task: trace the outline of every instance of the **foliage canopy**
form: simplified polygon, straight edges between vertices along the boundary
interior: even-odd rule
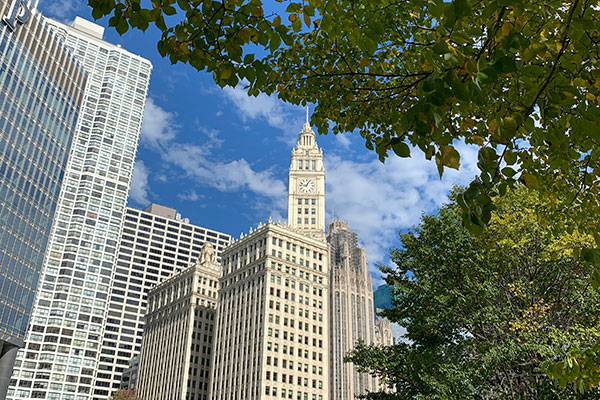
[[[316,105],[311,121],[320,133],[359,132],[368,148],[376,151],[383,162],[390,153],[407,158],[415,146],[429,159],[435,160],[441,175],[446,167],[459,169],[461,159],[457,142],[478,147],[479,175],[457,200],[462,210],[462,223],[473,233],[480,233],[491,218],[497,199],[520,182],[552,199],[545,204],[546,221],[565,217],[566,232],[597,233],[600,192],[600,8],[597,0],[274,0],[88,0],[95,18],[110,16],[109,22],[121,35],[131,28],[145,30],[152,24],[163,33],[156,47],[162,56],[210,72],[220,86],[246,84],[250,95],[276,93],[282,100],[295,104],[310,102]],[[582,259],[597,266],[591,281],[595,287],[600,283],[600,235],[581,252]],[[589,365],[600,365],[600,350],[580,354],[582,360],[595,360]]]
[[[391,251],[396,268],[388,270],[387,283],[394,286],[393,309],[384,312],[388,318],[405,326],[408,341],[386,348],[359,346],[348,358],[363,370],[382,376],[387,384],[397,389],[397,394],[372,398],[423,399],[563,399],[598,398],[598,389],[590,390],[600,382],[600,373],[594,369],[570,375],[553,369],[580,363],[567,351],[571,347],[584,347],[600,338],[600,294],[588,284],[593,268],[580,257],[573,257],[571,249],[589,244],[590,238],[566,231],[560,221],[551,229],[540,223],[546,204],[528,191],[517,188],[498,201],[498,208],[492,216],[488,229],[475,238],[462,227],[459,207],[456,202],[442,208],[438,216],[424,216],[419,227],[401,236],[403,248]],[[552,368],[557,384],[546,374]],[[576,385],[567,385],[571,379]]]
[[[410,155],[412,145],[422,150],[428,159],[435,159],[441,175],[445,167],[458,168],[460,163],[457,140],[479,147],[480,174],[462,203],[465,226],[476,232],[489,221],[495,197],[519,181],[528,187],[554,194],[557,202],[554,213],[568,212],[575,218],[572,228],[593,232],[597,228],[588,216],[597,212],[600,195],[600,109],[599,29],[600,9],[596,1],[514,0],[295,0],[264,2],[260,0],[152,0],[151,5],[139,0],[89,0],[95,19],[109,14],[109,22],[121,35],[131,27],[146,30],[151,23],[163,32],[157,51],[174,63],[182,62],[213,73],[214,80],[221,86],[248,83],[249,94],[276,93],[281,99],[296,104],[310,102],[317,104],[311,119],[320,133],[360,132],[368,146],[384,160],[390,151],[403,158]],[[600,254],[593,253],[594,261],[600,265]]]

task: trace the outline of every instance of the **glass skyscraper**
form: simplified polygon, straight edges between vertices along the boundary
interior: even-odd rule
[[[0,15],[3,19],[0,29],[0,399],[5,397],[17,350],[23,346],[41,270],[69,151],[79,113],[86,76],[85,72],[52,35],[39,16],[25,2],[0,0]]]
[[[103,27],[77,17],[71,26],[52,20],[45,20],[56,36],[79,62],[88,74],[81,111],[59,198],[55,219],[44,261],[44,267],[26,340],[26,348],[18,353],[8,398],[31,398],[81,400],[91,399],[94,375],[98,366],[117,249],[124,220],[125,210],[142,120],[151,69],[150,62],[102,39]]]

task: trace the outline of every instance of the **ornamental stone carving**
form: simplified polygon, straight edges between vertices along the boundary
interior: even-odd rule
[[[211,263],[215,263],[216,261],[216,254],[213,245],[209,242],[205,242],[202,247],[200,253],[198,260],[198,264]]]

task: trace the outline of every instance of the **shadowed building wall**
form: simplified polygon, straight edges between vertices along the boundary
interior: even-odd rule
[[[365,394],[369,392],[377,391],[377,379],[365,373],[359,373],[354,365],[343,361],[345,355],[354,348],[356,343],[361,340],[368,344],[375,343],[375,324],[373,304],[373,294],[371,278],[364,249],[358,246],[358,239],[357,234],[349,229],[348,223],[340,220],[336,220],[329,224],[327,239],[329,246],[330,270],[330,353],[330,399],[335,400],[353,400],[356,396]]]

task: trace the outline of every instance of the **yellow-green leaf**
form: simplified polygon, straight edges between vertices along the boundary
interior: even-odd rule
[[[457,150],[453,146],[449,145],[447,146],[440,146],[441,159],[442,165],[458,170],[460,165],[460,156]]]
[[[537,178],[533,175],[529,173],[524,173],[522,174],[521,175],[520,180],[524,185],[530,189],[537,189],[539,188],[539,184]]]

